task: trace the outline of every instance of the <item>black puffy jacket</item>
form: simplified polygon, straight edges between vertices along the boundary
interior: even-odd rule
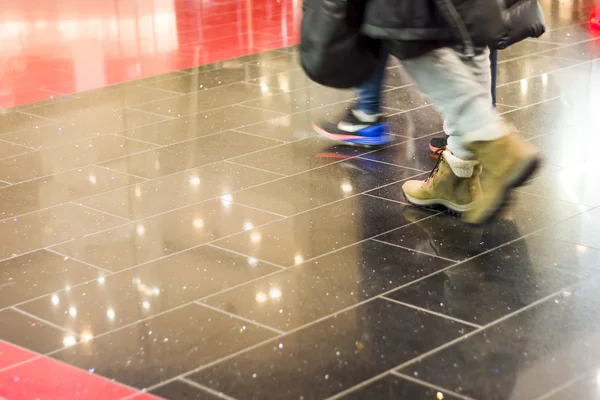
[[[506,27],[504,33],[498,40],[494,47],[498,49],[504,49],[527,38],[537,38],[543,35],[545,31],[545,19],[542,8],[537,0],[505,0],[506,8]]]
[[[537,0],[373,0],[367,0],[361,32],[368,37],[393,41],[394,54],[402,58],[418,56],[436,48],[449,46],[462,45],[468,53],[471,46],[485,46],[502,49],[529,37],[539,37],[545,32],[543,11]],[[502,7],[498,8],[498,1],[504,6],[502,24],[494,17]]]

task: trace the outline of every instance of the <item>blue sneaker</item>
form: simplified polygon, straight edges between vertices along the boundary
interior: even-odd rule
[[[315,131],[320,135],[339,142],[350,145],[367,146],[382,146],[392,141],[392,135],[389,134],[389,127],[381,115],[373,116],[368,115],[361,111],[353,110],[349,110],[344,118],[338,122],[325,122],[313,124]]]

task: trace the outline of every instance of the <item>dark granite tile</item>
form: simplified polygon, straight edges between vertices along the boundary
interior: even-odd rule
[[[431,106],[427,106],[419,109],[403,113],[395,114],[387,118],[390,128],[391,133],[409,138],[420,138],[435,133],[443,131],[443,121],[440,114]]]
[[[402,87],[414,84],[414,81],[410,75],[401,65],[397,65],[393,64],[391,68],[386,69],[384,84],[385,86],[396,87]]]
[[[546,56],[535,55],[502,62],[498,64],[498,70],[497,83],[501,84],[513,82],[550,72],[571,66],[581,63],[582,61],[562,59],[549,57],[550,53],[542,53]]]
[[[374,152],[361,156],[361,158],[397,165],[423,171],[431,171],[438,160],[431,157],[431,151],[429,147],[430,140],[435,137],[444,137],[444,133],[439,134],[428,136],[418,139],[402,142]]]
[[[88,140],[28,153],[8,159],[0,160],[0,179],[14,183],[30,180],[59,173],[116,158],[131,155],[155,148],[157,146],[112,135],[107,135]]]
[[[267,74],[262,75],[253,79],[248,79],[246,82],[259,85],[266,91],[270,88],[275,88],[285,92],[293,91],[313,86],[318,86],[318,84],[313,81],[301,70],[292,70],[283,72]]]
[[[568,44],[572,44],[585,41],[593,40],[600,37],[600,33],[594,30],[589,28],[589,23],[584,23],[582,24],[574,24],[568,27],[548,31],[539,39],[549,42],[557,43],[563,45]]]
[[[0,138],[14,143],[39,149],[57,146],[81,141],[104,135],[117,133],[166,120],[169,118],[161,116],[127,108],[97,112],[82,112],[74,114],[66,121],[37,126],[18,132],[2,135]]]
[[[150,178],[155,178],[198,167],[275,146],[280,143],[270,139],[258,137],[234,131],[229,131],[184,142],[117,159],[100,164],[102,166],[114,170],[132,174],[139,177]]]
[[[418,92],[415,86],[409,86],[407,87],[397,88],[385,91],[382,96],[384,105],[390,108],[404,111],[413,109],[430,104],[429,100],[423,96],[420,92]]]
[[[566,241],[572,243],[595,248],[600,250],[600,208],[597,208],[583,213],[565,221],[547,228],[539,233],[540,236],[548,237]]]
[[[12,309],[0,310],[0,339],[17,345],[32,351],[44,354],[61,348],[76,343],[78,339],[73,335],[51,326],[17,311]]]
[[[312,170],[232,194],[233,202],[259,208],[268,211],[289,216],[301,212],[358,194],[389,183],[405,179],[413,176],[418,172],[403,168],[361,159],[352,159]]]
[[[281,174],[287,175],[291,175],[299,173],[363,154],[369,150],[364,148],[338,145],[326,138],[318,137],[311,137],[305,139],[286,144],[262,151],[239,157],[231,160],[236,163],[262,169]]]
[[[554,400],[577,399],[587,399],[594,400],[600,398],[600,386],[598,383],[598,373],[594,373],[584,379],[579,380],[563,388],[557,388],[553,393],[549,393],[548,395],[543,397],[543,400]]]
[[[387,400],[415,400],[419,399],[428,400],[434,400],[438,399],[447,400],[457,400],[460,398],[447,394],[443,389],[435,389],[411,381],[394,374],[389,374],[365,386],[359,388],[340,398],[343,400],[364,400],[368,399]]]
[[[142,183],[121,188],[86,199],[78,203],[88,207],[133,220],[137,220],[218,197],[225,196],[237,191],[279,178],[280,175],[254,169],[224,161],[174,174]]]
[[[522,192],[534,194],[546,197],[580,204],[591,207],[595,207],[600,206],[600,176],[594,168],[596,160],[589,160],[588,162],[580,163],[573,167],[562,169],[553,173],[547,173],[540,177],[532,181],[527,185],[519,189]],[[569,151],[567,146],[564,151]]]
[[[211,367],[190,375],[189,379],[234,397],[248,399],[326,398],[362,382],[470,331],[471,327],[382,300],[378,299],[370,302],[266,344]]]
[[[7,142],[0,141],[0,159],[3,159],[20,155],[33,151],[30,149],[22,146]]]
[[[219,200],[212,200],[159,215],[98,233],[94,235],[90,235],[58,245],[53,250],[85,262],[113,271],[117,271],[147,262],[221,238],[276,220],[277,216],[235,204],[234,205],[226,198]]]
[[[119,135],[157,144],[162,145],[168,145],[205,136],[256,123],[259,121],[265,121],[282,116],[281,114],[264,110],[258,110],[245,107],[235,106],[231,106],[184,117],[168,120],[164,122],[158,123],[120,132]]]
[[[141,182],[140,178],[95,166],[89,166],[56,174],[12,185],[0,191],[0,219],[8,218],[44,209],[86,197],[120,188]]]
[[[148,393],[152,394],[168,400],[216,400],[223,398],[203,390],[197,386],[188,383],[182,380],[176,380],[174,381],[159,387]]]
[[[131,84],[124,87],[113,87],[100,89],[77,94],[77,97],[71,99],[52,104],[42,105],[29,109],[27,113],[43,117],[60,120],[70,119],[72,114],[82,112],[96,110],[119,109],[177,96],[177,93],[140,86],[135,86]]]
[[[532,54],[541,52],[556,48],[559,45],[555,44],[537,42],[532,40],[525,40],[511,46],[506,49],[499,51],[498,56],[500,62],[523,56],[527,56]],[[543,40],[546,40],[545,36]]]
[[[407,208],[404,213],[404,218],[415,223],[379,237],[380,240],[451,259],[462,260],[510,242],[528,234],[557,222],[565,220],[586,210],[583,206],[522,193],[513,193],[514,200],[511,204],[495,221],[484,227],[472,227],[465,224],[457,217],[447,214],[442,214],[423,220],[423,218],[430,215],[428,211],[416,208]]]
[[[558,99],[548,101],[504,114],[504,118],[518,129],[525,138],[530,138],[556,131],[561,132],[577,124],[581,119],[576,111],[571,110],[569,105],[562,102]]]
[[[291,266],[363,240],[410,223],[402,214],[407,206],[398,203],[363,195],[360,195],[322,207],[218,241],[216,245],[283,266]]]
[[[394,292],[386,297],[480,325],[485,325],[514,312],[577,282],[577,278],[558,271],[553,268],[554,254],[563,255],[558,251],[548,254],[553,248],[550,240],[545,243],[546,253],[531,253],[526,240],[519,240],[499,249],[476,258]],[[574,246],[567,246],[570,256],[576,255]]]
[[[598,283],[596,279],[575,290],[566,291],[503,322],[433,354],[414,364],[399,370],[404,374],[418,378],[476,399],[502,400],[507,399],[536,399],[553,389],[568,382],[584,373],[599,368],[600,321],[597,317],[600,307],[598,292]],[[579,397],[561,397],[561,399],[574,399]]]
[[[0,114],[0,137],[4,138],[10,136],[9,133],[38,128],[42,126],[51,124],[53,121],[50,119],[42,118],[38,116],[28,114],[15,111],[10,111],[5,113]]]
[[[285,331],[296,328],[415,280],[450,266],[451,262],[374,241],[368,241],[363,243],[343,249],[310,262],[294,266],[283,272],[269,276],[207,299],[206,303],[238,315]]]
[[[257,327],[195,304],[192,304],[146,320],[97,338],[93,338],[70,348],[51,355],[56,359],[85,370],[91,370],[100,375],[140,389],[155,385],[161,382],[275,336],[273,332]]]
[[[0,262],[0,308],[8,307],[41,296],[102,276],[104,272],[45,250],[41,250],[36,252]]]
[[[559,57],[577,60],[591,60],[600,58],[600,39],[597,38],[596,34],[596,39],[581,43],[565,47],[562,47],[543,53],[544,56]]]
[[[293,114],[325,106],[334,103],[346,102],[356,97],[355,90],[340,90],[318,86],[314,86],[290,92],[264,97],[258,100],[249,101],[240,104],[255,108],[279,112],[286,114]]]
[[[206,111],[235,104],[240,102],[253,100],[279,93],[279,89],[269,88],[265,91],[259,86],[246,83],[236,83],[207,90],[196,91],[191,93],[143,104],[135,107],[137,109],[171,117],[179,117]]]
[[[331,105],[269,120],[264,122],[246,126],[239,129],[239,131],[271,138],[279,140],[291,142],[311,137],[317,135],[313,128],[313,124],[319,121],[324,120],[329,121],[342,116],[351,105],[350,101],[337,104]]]
[[[172,79],[163,80],[147,85],[153,88],[157,88],[174,92],[187,93],[205,90],[245,81],[250,81],[262,76],[276,73],[278,71],[258,67],[253,65],[241,64],[232,65],[232,66],[215,69],[214,70],[179,76]]]
[[[94,336],[166,311],[279,270],[280,268],[209,246],[202,246],[145,265],[105,277],[101,277],[93,282],[73,288],[67,291],[60,291],[64,287],[57,287],[58,292],[19,306],[20,309],[74,332],[84,332]]]
[[[0,221],[0,260],[54,245],[121,225],[127,221],[120,218],[111,216],[73,204],[67,203],[58,206],[38,211],[15,218],[7,219]],[[11,186],[2,190],[10,189]]]

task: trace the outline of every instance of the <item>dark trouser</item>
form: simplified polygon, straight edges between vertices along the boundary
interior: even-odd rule
[[[364,112],[369,115],[378,114],[381,112],[381,96],[382,88],[385,77],[385,72],[389,56],[387,52],[382,53],[382,62],[380,67],[372,77],[361,85],[358,89],[359,98],[357,104],[356,109]],[[497,50],[491,50],[490,53],[491,73],[492,83],[491,90],[494,108],[496,105],[496,90],[497,74],[498,52]]]

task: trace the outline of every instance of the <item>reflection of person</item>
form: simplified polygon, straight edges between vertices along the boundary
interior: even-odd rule
[[[531,176],[539,164],[538,151],[511,127],[506,125],[489,105],[492,101],[488,51],[477,47],[475,43],[490,42],[486,37],[488,26],[473,16],[494,15],[497,22],[501,17],[496,4],[473,0],[461,1],[457,8],[456,0],[437,0],[433,2],[421,2],[416,6],[390,5],[388,0],[367,1],[362,30],[368,36],[382,40],[390,54],[400,59],[405,69],[413,77],[417,87],[443,115],[448,136],[447,147],[441,151],[438,165],[425,181],[407,181],[403,187],[403,193],[410,203],[420,206],[442,206],[462,214],[467,223],[478,224],[488,222],[498,213],[512,188],[519,186]],[[523,25],[523,13],[517,10],[507,26],[507,35],[539,36],[543,31],[543,15],[531,25]],[[390,141],[384,127],[380,125],[379,129],[363,130],[360,135],[338,135],[341,140],[362,144],[350,138],[362,137],[365,144]],[[486,191],[481,191],[479,176],[482,170],[486,170],[484,186]],[[540,15],[539,3],[533,2],[536,18]],[[499,44],[510,45],[505,36],[497,39]],[[508,0],[519,8],[520,1]],[[529,0],[520,0],[524,3],[531,4]]]

